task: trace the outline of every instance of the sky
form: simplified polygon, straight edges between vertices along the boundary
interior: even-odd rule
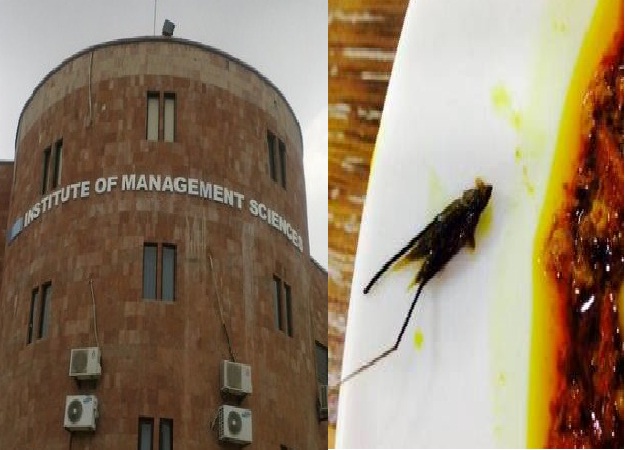
[[[156,0],[156,34],[160,35],[164,20],[168,19],[175,24],[174,36],[200,42],[222,50],[252,66],[273,82],[284,95],[293,109],[301,127],[304,140],[304,159],[307,193],[308,220],[311,256],[327,269],[328,265],[327,246],[327,1],[317,0]],[[152,35],[154,30],[155,0],[0,0],[0,27],[3,36],[0,46],[0,160],[13,160],[16,127],[22,108],[38,83],[66,58],[91,45],[120,38]]]

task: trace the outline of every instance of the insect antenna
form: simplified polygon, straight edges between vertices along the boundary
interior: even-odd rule
[[[401,341],[415,306],[422,290],[425,285],[430,278],[428,278],[421,282],[418,288],[403,324],[400,332],[394,345],[373,359],[356,370],[339,382],[336,386],[337,388],[341,385],[365,370],[371,367],[386,357],[397,349]]]
[[[379,269],[363,290],[363,294],[367,294],[373,286],[384,273],[386,273],[391,266],[414,246],[421,237],[423,232],[418,235],[410,240],[404,247],[383,265],[381,269]]]

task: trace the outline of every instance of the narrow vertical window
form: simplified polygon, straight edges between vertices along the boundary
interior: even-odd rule
[[[274,276],[273,278],[274,298],[274,305],[276,325],[279,330],[283,331],[282,315],[282,311],[281,302],[282,304],[281,293],[282,290],[281,285],[281,281],[278,277]]]
[[[32,289],[30,308],[29,319],[28,323],[27,344],[31,344],[33,339],[34,323],[34,317],[36,304],[39,293],[39,288]]]
[[[328,352],[327,347],[318,342],[315,342],[316,368],[317,380],[319,384],[326,385],[328,384]]]
[[[284,143],[280,140],[279,143],[279,153],[280,167],[281,183],[282,187],[286,189],[286,148]]]
[[[164,123],[164,142],[175,142],[175,133],[176,103],[176,99],[175,94],[171,93],[164,93],[164,118],[163,116]]]
[[[156,284],[157,282],[157,244],[144,244],[143,253],[143,298],[148,299],[155,299],[157,290]]]
[[[285,301],[286,323],[286,331],[288,335],[292,337],[293,335],[292,311],[291,294],[291,288],[289,284],[284,283],[285,297]]]
[[[139,417],[138,442],[138,450],[153,450],[153,430],[154,422],[153,418]]]
[[[55,147],[53,165],[52,188],[57,188],[60,184],[61,173],[62,167],[62,154],[63,144],[62,139],[56,143]]]
[[[157,141],[159,137],[159,94],[157,93],[149,92],[147,96],[147,128],[146,135],[148,140]]]
[[[38,338],[40,339],[46,337],[48,333],[50,318],[51,301],[52,287],[51,283],[47,283],[42,287],[41,304],[39,321]]]
[[[42,180],[41,193],[42,195],[46,193],[48,189],[49,169],[51,152],[51,148],[44,149],[43,158],[43,165]]]
[[[268,156],[269,162],[269,169],[272,180],[277,181],[276,155],[276,138],[274,134],[268,131],[267,134]]]
[[[175,279],[176,257],[176,247],[173,245],[164,244],[162,251],[162,263],[161,296],[162,300],[174,301],[175,296]]]
[[[159,450],[173,450],[173,419],[161,418],[159,426]]]

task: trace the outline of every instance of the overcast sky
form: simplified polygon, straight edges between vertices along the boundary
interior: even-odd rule
[[[304,146],[310,243],[312,256],[327,270],[327,1],[321,0],[156,0],[156,34],[160,34],[165,17],[176,24],[174,36],[201,42],[220,49],[256,68],[279,88],[293,108],[302,128]],[[13,160],[15,133],[19,115],[26,101],[42,78],[66,58],[91,45],[119,38],[152,35],[154,26],[154,0],[0,0],[0,58],[0,159]]]

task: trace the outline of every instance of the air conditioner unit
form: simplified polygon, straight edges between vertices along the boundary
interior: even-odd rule
[[[319,384],[318,389],[318,397],[317,402],[318,412],[318,416],[320,420],[328,420],[328,395],[327,390],[328,386]]]
[[[99,378],[101,373],[100,356],[100,351],[99,347],[90,347],[86,348],[71,349],[69,376],[74,377],[80,380],[93,379]]]
[[[96,420],[98,417],[98,402],[96,397],[92,395],[68,395],[66,398],[64,424],[65,429],[69,431],[96,431]]]
[[[248,409],[244,409],[226,405],[222,405],[219,409],[219,440],[244,445],[252,442],[252,412]]]
[[[252,393],[252,386],[251,367],[248,365],[222,360],[221,365],[221,391],[230,394],[240,396],[244,396]]]

